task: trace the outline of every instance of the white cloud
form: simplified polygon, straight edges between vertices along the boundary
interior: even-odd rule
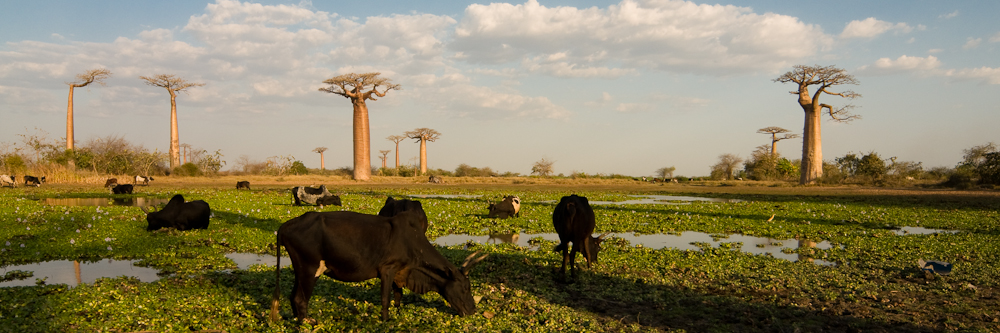
[[[928,50],[928,53],[935,54],[935,53],[939,53],[945,50],[938,48],[934,48],[936,49],[932,49]]]
[[[994,34],[989,38],[989,42],[992,43],[1000,42],[1000,32],[998,32]]]
[[[940,15],[939,18],[949,19],[957,17],[960,14],[958,10],[957,10],[953,12]]]
[[[864,20],[855,20],[848,23],[840,35],[841,39],[858,38],[873,38],[889,31],[895,31],[898,33],[909,33],[914,29],[907,24],[902,22],[893,24],[889,22],[878,20],[873,17],[870,17]]]
[[[620,103],[614,110],[621,113],[632,113],[650,111],[653,107],[653,105],[646,103]]]
[[[450,47],[461,55],[461,59],[473,63],[521,63],[530,69],[556,76],[573,77],[612,77],[629,74],[638,69],[652,68],[670,71],[724,75],[762,70],[771,71],[786,67],[829,46],[832,39],[817,26],[805,24],[793,17],[771,13],[757,14],[744,7],[699,4],[676,0],[626,0],[606,8],[544,7],[534,0],[521,4],[492,3],[488,5],[470,4],[455,31],[455,41]]]
[[[982,42],[982,38],[974,38],[971,37],[967,38],[967,42],[964,44],[962,48],[966,50],[977,48]]]
[[[436,112],[451,117],[479,119],[483,120],[504,119],[564,119],[569,117],[570,112],[564,108],[553,103],[548,98],[543,96],[535,97],[525,96],[515,91],[502,87],[486,87],[473,85],[467,77],[459,74],[452,74],[441,76],[424,74],[407,79],[413,89],[402,92],[432,107]]]
[[[953,70],[949,70],[945,72],[945,76],[965,80],[974,80],[978,79],[987,84],[1000,84],[1000,68],[980,67],[981,68],[976,68]]]
[[[894,74],[906,72],[917,72],[926,73],[935,70],[941,66],[940,60],[933,56],[921,57],[909,56],[903,55],[894,60],[889,58],[879,58],[873,65],[867,66],[862,66],[858,71],[859,74],[875,75],[881,75]]]

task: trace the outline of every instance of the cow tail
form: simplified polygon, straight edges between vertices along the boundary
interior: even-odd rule
[[[280,286],[280,267],[281,269],[280,261],[281,245],[282,247],[280,235],[276,236],[276,279],[275,286],[272,298],[270,315],[270,319],[273,323],[279,320],[279,314]]]

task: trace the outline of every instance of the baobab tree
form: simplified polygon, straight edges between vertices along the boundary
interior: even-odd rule
[[[386,138],[389,140],[395,143],[396,147],[395,152],[395,168],[398,169],[399,167],[399,143],[407,138],[406,136],[396,135],[392,135]]]
[[[89,70],[76,76],[76,81],[72,82],[66,82],[69,87],[67,114],[67,123],[66,150],[73,150],[75,138],[74,131],[74,89],[78,87],[85,87],[93,83],[105,86],[104,80],[113,75],[110,70],[103,68]],[[71,158],[70,163],[75,163]]]
[[[420,143],[420,170],[421,174],[426,174],[427,170],[426,142],[433,142],[437,140],[441,134],[435,130],[427,128],[418,128],[412,131],[408,131],[404,133],[408,138],[415,139]]]
[[[322,81],[330,86],[318,89],[320,91],[340,95],[351,100],[353,107],[354,180],[369,180],[371,172],[370,155],[370,130],[366,100],[370,99],[375,101],[374,96],[383,97],[390,90],[401,90],[400,85],[392,83],[390,79],[379,77],[379,72],[358,74],[352,73],[341,75]],[[378,91],[379,86],[386,88],[383,92]],[[370,90],[364,90],[371,86]]]
[[[784,134],[781,138],[775,135],[785,133],[791,132],[789,130],[779,127],[772,126],[764,128],[758,130],[757,133],[764,134],[771,134],[772,140],[771,146],[770,153],[772,157],[777,157],[775,146],[777,142],[783,140],[787,139],[791,139],[801,137],[797,134]]]
[[[380,152],[382,156],[380,156],[382,163],[382,168],[384,169],[386,168],[386,164],[387,154],[391,152],[391,150],[382,150],[378,151]]]
[[[180,155],[176,108],[176,97],[178,92],[183,92],[192,87],[199,87],[206,84],[190,82],[170,74],[159,74],[150,77],[142,76],[138,77],[146,82],[146,84],[157,87],[165,88],[170,95],[171,107],[171,136],[169,152],[170,158],[170,169],[180,166]]]
[[[182,148],[183,164],[189,163],[188,162],[188,152],[189,150],[192,146],[190,144],[184,143],[186,144],[180,144],[180,148]]]
[[[775,82],[797,84],[797,90],[789,92],[798,96],[798,102],[805,115],[803,134],[803,148],[800,171],[800,184],[812,184],[823,175],[822,163],[821,126],[821,120],[824,109],[832,120],[839,122],[848,122],[861,118],[849,112],[853,105],[848,105],[838,108],[820,102],[819,97],[825,94],[851,99],[861,97],[861,95],[849,90],[841,92],[833,92],[829,90],[832,86],[848,84],[855,85],[860,83],[844,70],[833,66],[812,66],[796,65],[793,70],[786,73],[773,80]],[[812,84],[819,86],[811,96],[809,88]]]
[[[329,149],[326,147],[318,147],[312,150],[312,151],[320,154],[321,158],[321,170],[325,170],[325,165],[324,152]]]

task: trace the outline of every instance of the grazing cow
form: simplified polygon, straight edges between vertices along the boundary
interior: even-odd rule
[[[236,189],[238,190],[243,189],[250,190],[250,185],[249,181],[238,181],[236,185]]]
[[[429,178],[429,183],[432,183],[439,184],[443,183],[443,178],[439,176],[434,175],[430,175]]]
[[[45,176],[39,177],[41,178],[28,175],[26,175],[22,178],[24,179],[25,186],[34,186],[38,187],[42,184],[40,183],[45,183],[46,179],[46,177]]]
[[[148,224],[147,231],[157,230],[163,228],[174,228],[179,231],[194,229],[207,229],[211,215],[211,210],[209,204],[201,200],[186,202],[181,194],[174,195],[162,210],[150,212],[146,210],[145,207],[140,207],[147,215],[147,220]]]
[[[420,202],[419,201],[404,199],[400,200],[396,200],[389,196],[384,205],[376,215],[386,217],[393,217],[404,211],[417,211],[423,223],[420,228],[425,234],[428,227],[428,220]]]
[[[111,178],[107,179],[105,184],[104,187],[108,188],[113,187],[118,184],[117,178]]]
[[[112,194],[133,194],[134,185],[130,184],[113,184],[115,185],[111,187]]]
[[[506,196],[501,202],[494,204],[490,204],[488,217],[494,218],[498,217],[502,219],[519,216],[520,200],[518,196]]]
[[[15,176],[9,175],[0,175],[0,186],[5,186],[16,187],[16,185]]]
[[[299,206],[304,202],[309,204],[322,206],[327,205],[342,205],[339,196],[334,195],[327,190],[325,185],[320,185],[319,188],[300,186],[291,188],[292,197],[294,205]]]
[[[404,211],[393,217],[387,217],[344,211],[331,212],[308,212],[281,225],[277,233],[277,256],[280,258],[281,246],[285,247],[291,260],[295,278],[290,298],[294,315],[301,321],[316,322],[308,316],[308,303],[318,278],[322,274],[337,280],[348,282],[358,282],[376,278],[381,280],[382,320],[388,320],[389,294],[393,294],[396,308],[401,306],[402,287],[421,294],[431,291],[438,292],[459,315],[464,316],[476,313],[476,305],[467,276],[471,267],[486,256],[474,258],[478,253],[471,254],[460,268],[452,264],[431,244],[420,230],[424,217],[415,211]],[[278,261],[270,318],[273,322],[278,320],[280,289],[280,259]]]
[[[149,181],[155,180],[150,176],[145,176],[135,175],[133,184],[136,184],[141,183],[145,186],[148,186]]]
[[[552,216],[554,226],[559,236],[560,244],[555,247],[554,251],[561,251],[563,255],[563,264],[561,270],[562,277],[565,279],[566,264],[569,263],[573,277],[576,278],[577,274],[575,258],[577,252],[581,252],[587,261],[587,267],[590,268],[592,263],[596,263],[601,243],[608,232],[598,237],[591,237],[595,226],[595,216],[586,197],[574,195],[564,196],[556,206]],[[567,252],[570,241],[572,245],[571,250]]]

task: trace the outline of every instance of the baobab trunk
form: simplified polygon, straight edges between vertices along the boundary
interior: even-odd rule
[[[66,141],[67,139],[66,148],[68,150],[74,149],[74,129],[73,102],[74,86],[70,85],[68,98],[67,119],[67,132]]]
[[[426,140],[421,139],[420,144],[420,170],[422,175],[426,174],[427,172],[427,165],[426,160],[427,162],[426,149]]]
[[[170,156],[170,168],[173,169],[180,166],[180,151],[178,130],[176,106],[176,93],[168,88],[170,94],[171,102],[171,136],[169,152]]]
[[[367,106],[362,98],[352,98],[354,108],[353,127],[354,158],[354,178],[357,180],[369,180],[371,172],[370,157],[370,138]]]
[[[800,168],[801,173],[800,184],[814,184],[823,174],[823,166],[821,136],[821,120],[822,110],[818,105],[815,109],[811,103],[808,105],[802,105],[805,115],[803,134],[803,154]]]

